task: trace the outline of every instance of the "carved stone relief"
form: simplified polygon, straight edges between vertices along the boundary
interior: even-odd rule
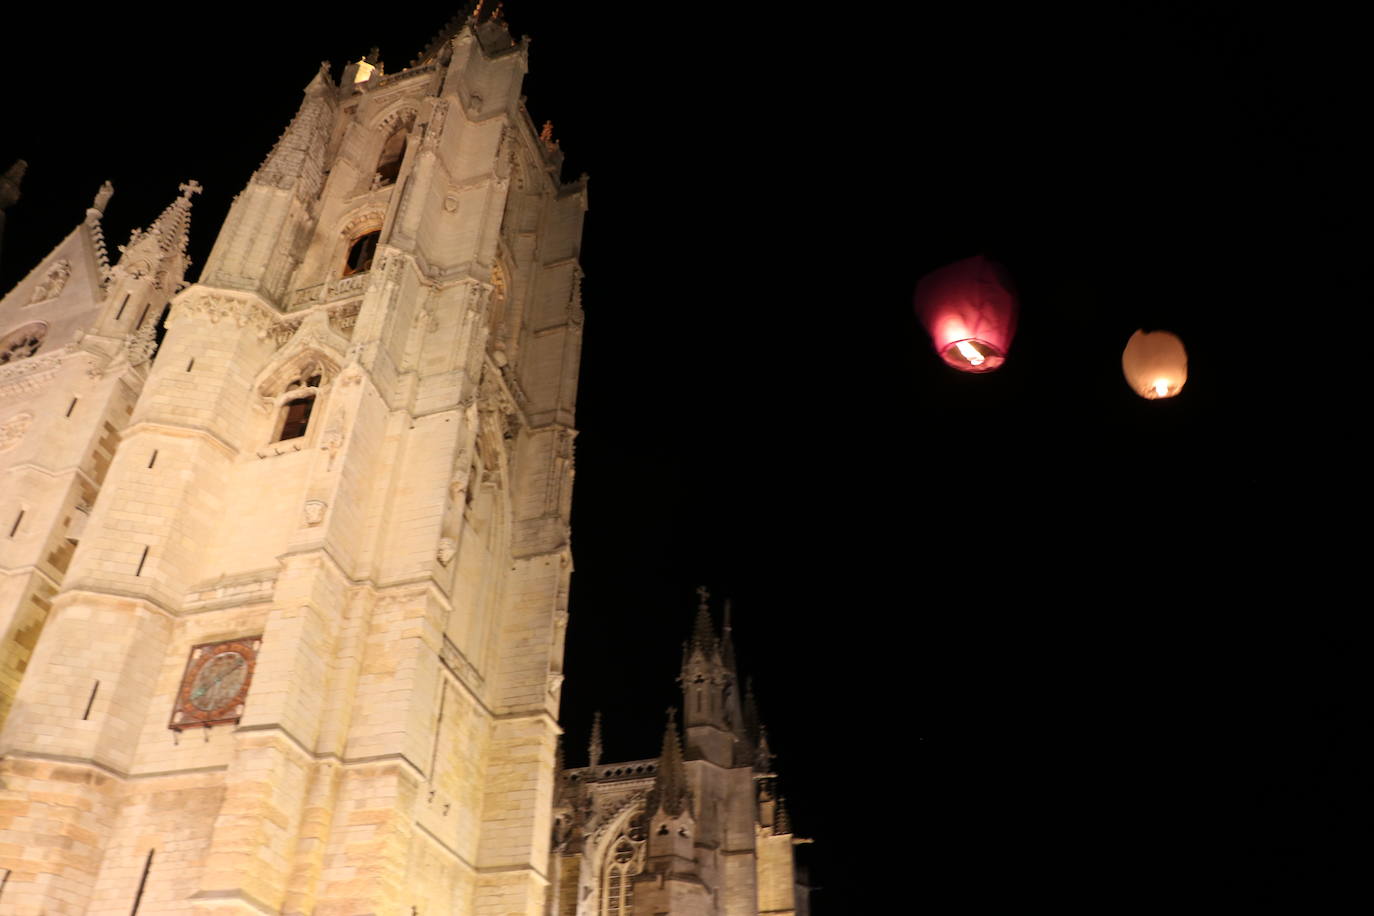
[[[151,358],[157,347],[156,336],[156,326],[154,322],[147,322],[141,327],[134,330],[125,340],[124,345],[129,365],[138,366],[144,364]]]
[[[328,505],[325,501],[317,499],[309,499],[305,501],[303,514],[305,522],[307,526],[316,526],[322,523]]]
[[[0,452],[4,452],[17,447],[31,425],[34,414],[27,412],[23,412],[12,416],[0,424]]]
[[[225,320],[233,321],[237,327],[252,327],[260,339],[264,339],[272,332],[275,316],[265,307],[251,301],[207,293],[201,293],[178,300],[169,315],[167,323],[171,324],[185,316],[193,315],[203,317],[215,324]]]
[[[52,299],[61,293],[71,275],[72,269],[70,262],[64,258],[56,262],[49,270],[42,281],[34,288],[29,304],[34,304]]]

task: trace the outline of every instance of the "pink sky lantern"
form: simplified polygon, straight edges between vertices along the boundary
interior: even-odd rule
[[[916,313],[931,336],[937,352],[947,364],[962,371],[980,373],[995,370],[1003,364],[1016,330],[1018,304],[1005,269],[979,254],[954,263],[926,275],[918,283],[915,299]]]

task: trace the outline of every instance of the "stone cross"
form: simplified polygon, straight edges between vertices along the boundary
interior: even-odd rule
[[[203,188],[196,180],[192,179],[189,183],[183,183],[178,185],[178,190],[182,192],[183,198],[189,200],[192,194],[198,194],[202,192]]]

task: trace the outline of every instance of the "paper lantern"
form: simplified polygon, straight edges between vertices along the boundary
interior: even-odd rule
[[[1148,399],[1173,397],[1179,393],[1187,380],[1187,356],[1181,340],[1173,333],[1166,331],[1148,332],[1138,329],[1128,341],[1122,356],[1123,372],[1130,387],[1141,396]]]
[[[922,277],[917,287],[915,299],[916,313],[931,337],[937,352],[947,364],[962,371],[979,373],[993,371],[1004,363],[1016,328],[1018,304],[1005,271],[1000,265],[980,255],[956,262]]]

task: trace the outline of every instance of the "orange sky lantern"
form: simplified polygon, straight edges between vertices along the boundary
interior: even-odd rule
[[[1016,329],[1018,304],[1005,268],[979,254],[954,263],[928,274],[918,283],[915,300],[916,313],[930,335],[936,350],[947,364],[961,371],[979,373],[995,370],[1004,363]]]
[[[1187,380],[1187,355],[1181,340],[1173,333],[1166,331],[1148,332],[1138,329],[1128,341],[1122,356],[1123,372],[1130,387],[1143,398],[1152,399],[1173,397],[1179,393]]]

